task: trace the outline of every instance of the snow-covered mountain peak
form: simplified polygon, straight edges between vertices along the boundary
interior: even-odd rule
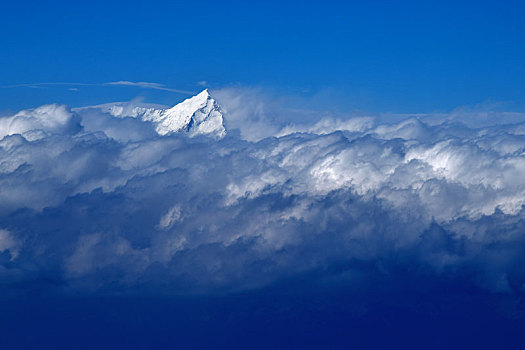
[[[167,111],[174,111],[188,113],[192,114],[197,111],[203,108],[208,104],[209,100],[216,101],[211,98],[207,88],[200,93],[192,97],[187,99],[171,108]]]
[[[165,109],[136,107],[131,109],[120,106],[114,106],[108,109],[109,114],[119,117],[134,117],[155,124],[155,128],[158,134],[163,135],[180,132],[186,132],[191,137],[199,135],[206,135],[218,138],[222,138],[226,135],[223,114],[216,100],[212,97],[207,89],[198,94],[181,102],[173,107]]]
[[[157,132],[162,135],[168,134],[173,132],[186,131],[192,136],[203,134],[211,135],[220,138],[224,137],[226,133],[223,123],[223,115],[216,100],[212,98],[207,89],[204,89],[201,93],[186,100],[167,110],[152,121],[157,122]]]
[[[198,94],[187,100],[193,100],[197,102],[203,102],[207,100],[212,98],[207,88],[206,88]]]

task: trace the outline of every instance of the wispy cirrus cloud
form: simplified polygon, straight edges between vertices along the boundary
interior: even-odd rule
[[[105,84],[93,83],[68,82],[39,82],[37,83],[26,83],[6,85],[0,86],[0,88],[4,89],[19,88],[39,88],[55,86],[102,86]]]
[[[151,89],[167,91],[180,93],[185,94],[194,94],[195,92],[184,90],[171,88],[159,83],[151,82],[142,82],[122,81],[117,81],[113,82],[104,83],[103,85],[116,86],[127,86],[143,88],[147,89]]]
[[[124,86],[135,87],[145,89],[150,89],[166,91],[189,95],[192,95],[196,92],[181,89],[177,89],[169,87],[163,84],[154,82],[137,82],[122,80],[120,81],[115,81],[99,83],[68,82],[50,82],[28,83],[16,84],[0,86],[0,88],[4,89],[19,88],[41,88],[57,86],[63,86],[72,88],[85,87],[93,87],[116,86]]]

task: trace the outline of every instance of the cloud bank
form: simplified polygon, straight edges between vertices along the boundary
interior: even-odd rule
[[[154,124],[131,115],[114,116],[105,108],[70,109],[65,106],[48,105],[0,118],[0,283],[8,291],[21,284],[39,283],[52,290],[112,293],[144,290],[175,294],[260,288],[294,278],[310,278],[321,284],[356,285],[365,279],[402,274],[457,278],[487,290],[514,293],[525,292],[525,210],[525,122],[474,127],[460,123],[457,118],[431,122],[416,117],[389,124],[368,116],[344,119],[339,117],[298,118],[282,123],[271,103],[250,92],[241,96],[231,89],[215,92],[225,111],[226,136],[221,139],[206,136],[190,137],[184,133],[157,134]]]

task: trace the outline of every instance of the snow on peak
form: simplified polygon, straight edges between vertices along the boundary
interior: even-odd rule
[[[217,138],[225,137],[226,131],[223,124],[223,115],[221,110],[215,99],[212,98],[207,89],[197,95],[187,99],[171,108],[163,110],[148,110],[142,115],[142,119],[156,124],[156,131],[161,135],[165,135],[177,132],[187,132],[189,136],[204,135],[213,136]]]
[[[181,132],[185,132],[191,137],[199,135],[205,135],[217,138],[221,138],[226,135],[223,114],[216,100],[212,98],[208,90],[206,89],[198,94],[181,102],[173,107],[164,109],[158,108],[135,107],[118,105],[106,106],[105,111],[116,117],[131,117],[140,119],[154,124],[157,133],[161,135],[166,135]]]
[[[184,101],[192,100],[204,102],[211,98],[211,96],[207,88],[206,88],[198,94]]]

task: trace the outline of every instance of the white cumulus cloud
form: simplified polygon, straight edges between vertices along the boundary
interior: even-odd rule
[[[83,290],[103,290],[147,286],[175,293],[222,289],[233,290],[261,287],[289,277],[327,269],[330,280],[337,280],[339,271],[327,266],[346,266],[353,271],[364,267],[363,273],[392,273],[415,266],[433,275],[460,274],[483,288],[505,291],[523,290],[525,276],[520,268],[525,260],[525,211],[525,122],[472,128],[446,118],[439,122],[428,122],[423,118],[410,118],[394,123],[385,123],[367,116],[352,118],[324,116],[310,123],[311,117],[278,122],[269,99],[261,101],[252,90],[236,97],[234,89],[220,91],[216,100],[224,102],[226,135],[223,139],[179,133],[159,135],[152,124],[132,116],[113,116],[105,106],[71,110],[63,106],[49,105],[0,118],[0,228],[0,263],[4,269],[17,270],[17,282],[38,273],[50,275],[72,288]],[[2,282],[9,285],[8,273]]]

